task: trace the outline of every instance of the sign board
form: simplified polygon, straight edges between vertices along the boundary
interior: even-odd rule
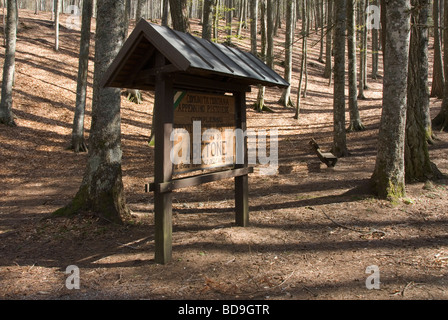
[[[173,191],[212,182],[233,178],[235,187],[235,222],[237,226],[246,227],[249,223],[249,174],[253,172],[253,168],[249,167],[247,135],[246,95],[252,85],[286,88],[291,85],[264,63],[252,54],[218,44],[161,26],[153,24],[141,19],[106,72],[101,83],[101,87],[124,88],[155,91],[154,112],[157,116],[153,124],[155,137],[154,166],[154,182],[145,186],[146,190],[154,192],[154,222],[155,262],[164,264],[172,261],[172,213]],[[210,169],[224,166],[232,166],[226,170],[213,170],[190,176],[173,178],[173,173]],[[226,130],[233,133],[233,142],[228,144]],[[173,136],[176,131],[182,131],[184,138]],[[175,164],[176,157],[186,161]],[[235,148],[238,152],[235,157],[231,155]]]
[[[230,133],[234,131],[236,127],[235,112],[235,97],[222,94],[207,94],[191,92],[176,92],[174,99],[174,110],[173,155],[174,173],[177,174],[194,171],[219,168],[229,166],[233,166],[235,162],[235,145],[233,137]]]

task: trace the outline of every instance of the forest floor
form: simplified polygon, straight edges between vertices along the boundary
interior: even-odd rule
[[[279,129],[279,173],[272,176],[259,175],[257,170],[250,178],[250,228],[241,228],[234,225],[233,180],[227,180],[175,192],[173,212],[173,261],[166,265],[154,264],[153,196],[144,192],[144,185],[152,180],[154,154],[147,141],[150,132],[153,94],[144,92],[144,103],[139,105],[129,102],[123,96],[122,111],[123,153],[123,178],[128,203],[134,219],[122,225],[111,225],[92,217],[50,218],[51,213],[68,203],[76,193],[81,182],[87,157],[68,150],[75,102],[79,32],[62,27],[59,52],[53,51],[53,32],[50,14],[21,10],[17,49],[16,84],[14,88],[14,110],[18,127],[0,127],[0,299],[274,299],[278,300],[333,299],[367,300],[382,299],[448,299],[448,180],[408,184],[406,198],[397,204],[375,198],[369,190],[369,179],[374,169],[382,96],[382,81],[370,79],[365,101],[360,101],[360,113],[367,130],[348,134],[349,157],[341,159],[332,170],[321,163],[307,143],[314,137],[325,149],[330,149],[332,138],[332,88],[322,76],[324,65],[317,60],[319,54],[318,35],[314,36],[310,50],[308,94],[302,101],[300,121],[293,119],[294,111],[277,105],[281,90],[267,89],[267,103],[276,113],[259,113],[249,110],[249,129]],[[443,173],[448,173],[448,134],[437,133],[439,140],[430,147],[431,159]],[[69,264],[80,267],[80,290],[68,290],[65,284]],[[366,283],[368,266],[378,266],[380,274],[380,290],[367,290]],[[297,41],[294,58],[293,100],[297,93],[300,47]],[[276,40],[276,56],[282,61],[283,29]],[[439,111],[441,100],[431,99],[431,108],[434,115]],[[249,49],[246,29],[244,39],[234,41],[242,48]],[[90,99],[85,128],[90,128]],[[248,99],[252,104],[258,91],[254,88]],[[89,98],[91,96],[92,71],[90,72]],[[283,69],[277,64],[276,69],[282,76]]]

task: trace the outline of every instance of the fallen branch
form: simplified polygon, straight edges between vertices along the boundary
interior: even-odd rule
[[[344,229],[346,229],[360,233],[364,235],[367,235],[377,233],[382,235],[383,237],[386,236],[386,232],[384,231],[373,228],[369,228],[369,231],[363,230],[360,228],[355,228],[344,225],[341,224],[332,219],[331,217],[326,214],[324,210],[321,210],[324,215],[332,222],[336,225]]]

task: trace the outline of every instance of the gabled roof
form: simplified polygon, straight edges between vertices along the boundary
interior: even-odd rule
[[[155,83],[156,53],[158,52],[166,58],[166,66],[157,70],[167,73],[171,72],[183,75],[192,75],[202,79],[211,79],[223,82],[230,82],[235,85],[240,85],[248,86],[253,85],[276,86],[282,88],[288,87],[290,84],[264,63],[253,55],[233,47],[222,45],[165,27],[150,23],[142,19],[138,23],[114,61],[109,68],[104,77],[102,85],[106,87],[145,89],[153,88]]]

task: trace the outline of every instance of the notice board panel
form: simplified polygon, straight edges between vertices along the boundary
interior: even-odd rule
[[[177,92],[174,98],[174,129],[175,135],[173,139],[174,144],[173,149],[173,155],[176,159],[174,162],[174,173],[178,174],[192,171],[213,169],[222,167],[233,166],[235,162],[235,148],[234,137],[229,133],[234,132],[236,127],[235,112],[235,99],[232,95],[216,94],[209,94],[190,92]]]

